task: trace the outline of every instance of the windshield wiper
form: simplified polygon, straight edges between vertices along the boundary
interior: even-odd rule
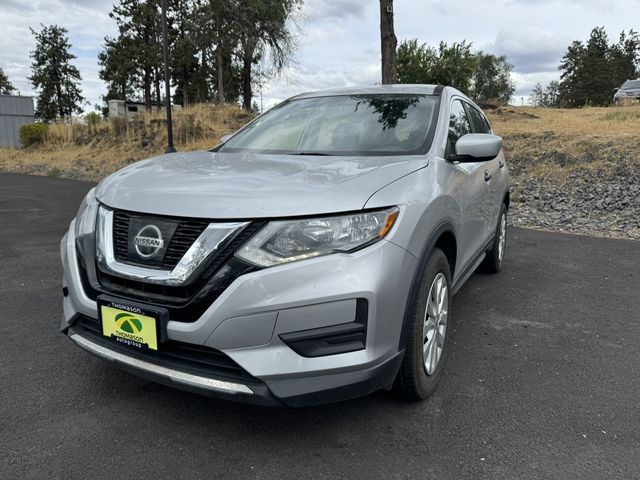
[[[306,152],[298,152],[293,154],[293,155],[306,156],[332,156],[331,154],[318,152],[308,152],[304,151]]]

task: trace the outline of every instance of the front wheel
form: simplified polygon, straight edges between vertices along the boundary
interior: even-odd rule
[[[507,232],[507,209],[506,204],[503,203],[501,209],[497,227],[496,228],[494,240],[491,248],[487,253],[482,265],[482,270],[488,273],[497,273],[501,271],[506,250]]]
[[[434,249],[421,274],[419,290],[409,305],[410,310],[409,317],[407,345],[403,362],[396,381],[396,387],[402,397],[414,400],[424,399],[433,394],[442,376],[448,348],[448,340],[451,328],[451,305],[452,299],[450,266],[444,253],[438,249]]]

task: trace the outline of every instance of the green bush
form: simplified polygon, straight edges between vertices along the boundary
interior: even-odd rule
[[[42,143],[44,140],[48,129],[48,125],[43,123],[35,123],[31,124],[26,124],[20,127],[20,141],[22,145],[26,147]]]
[[[99,113],[95,112],[90,112],[85,115],[85,120],[88,126],[93,128],[97,126],[101,123],[102,119],[102,117]]]

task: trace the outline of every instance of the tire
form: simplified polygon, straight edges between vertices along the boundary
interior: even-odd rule
[[[396,390],[402,398],[412,400],[422,400],[432,395],[435,391],[443,373],[448,351],[448,341],[451,329],[451,310],[452,296],[450,267],[447,258],[441,250],[435,248],[422,270],[419,279],[420,283],[416,294],[410,300],[408,321],[407,344],[402,364],[395,383]],[[444,299],[440,304],[447,309],[440,314],[433,315],[435,306],[433,289],[437,290],[437,285],[445,286]],[[423,354],[426,349],[433,355],[438,357],[434,362],[432,357]]]
[[[507,207],[503,202],[495,232],[495,237],[491,249],[487,251],[486,256],[481,266],[482,270],[487,273],[497,273],[501,271],[503,265],[504,257],[506,251],[507,233]]]

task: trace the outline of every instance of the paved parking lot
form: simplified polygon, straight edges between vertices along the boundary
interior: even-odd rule
[[[424,403],[404,403],[387,392],[336,405],[301,410],[264,408],[223,402],[166,388],[123,373],[78,349],[57,331],[62,310],[58,243],[90,184],[42,177],[0,175],[0,478],[223,478],[296,479],[309,478],[570,479],[640,479],[640,243],[512,229],[504,272],[497,276],[476,275],[454,299],[455,329],[447,373],[435,397]]]

